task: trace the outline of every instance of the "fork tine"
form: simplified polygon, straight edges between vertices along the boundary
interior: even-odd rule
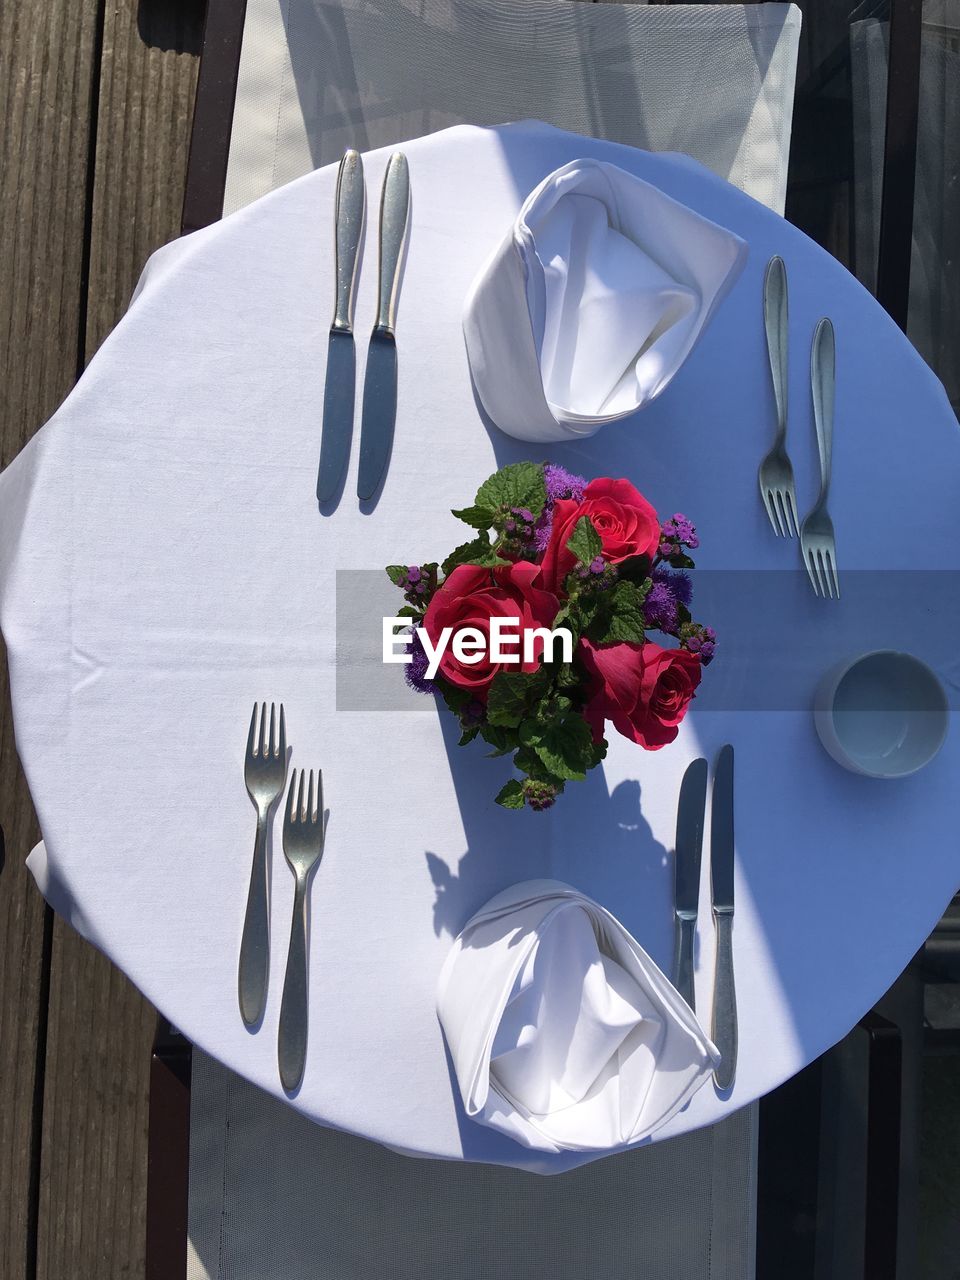
[[[835,552],[829,547],[826,552],[826,556],[828,568],[831,578],[835,598],[839,600],[840,596],[840,592],[838,574],[835,562]]]
[[[782,535],[779,518],[776,508],[774,496],[772,490],[764,490],[764,502],[774,533],[778,536]]]
[[[260,724],[259,743],[259,757],[264,760],[265,754],[266,709],[265,701],[262,705]]]
[[[322,826],[323,822],[324,807],[323,800],[323,793],[322,770],[318,769],[317,774],[317,820]]]
[[[788,507],[792,522],[793,531],[791,536],[799,537],[799,528],[800,528],[796,504],[795,494],[792,487],[785,492],[788,500]]]
[[[793,532],[789,516],[789,510],[784,491],[779,488],[776,492],[777,511],[778,517],[781,521],[784,536],[789,538],[793,536]]]
[[[805,561],[805,566],[815,595],[820,596],[819,584],[816,575],[814,553],[812,549],[808,548],[806,552]]]
[[[763,500],[763,508],[767,515],[767,519],[772,524],[774,535],[777,531],[777,522],[773,517],[773,508],[771,505],[771,496],[764,487],[764,485],[760,485],[760,496]]]
[[[296,813],[298,820],[303,821],[303,813],[305,770],[300,770],[298,792],[296,809]]]
[[[824,598],[832,598],[832,594],[824,563],[824,554],[822,548],[818,548],[816,561],[817,567],[818,577],[821,584],[821,593]]]
[[[270,726],[268,750],[269,756],[272,760],[275,756],[276,750],[275,723],[275,704],[271,702],[270,719]]]
[[[297,769],[291,770],[291,776],[284,815],[284,829],[286,830],[292,823],[294,819],[294,796],[297,779]]]
[[[314,810],[314,774],[312,768],[309,772],[309,781],[306,817],[308,821],[312,821]]]
[[[255,743],[255,736],[257,717],[258,704],[254,702],[253,709],[248,736],[246,753],[248,757],[252,757],[254,753]]]
[[[281,762],[286,763],[286,741],[285,724],[284,707],[281,702],[279,714],[279,755]]]

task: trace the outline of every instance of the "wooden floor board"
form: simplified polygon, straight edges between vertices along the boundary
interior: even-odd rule
[[[90,102],[96,71],[98,0],[36,0],[29,5],[0,3],[0,347],[3,375],[0,379],[0,466],[5,466],[68,393],[76,375],[83,273]],[[4,860],[0,876],[0,1272],[5,1280],[23,1280],[32,1271],[33,1223],[30,1195],[38,1150],[34,1132],[38,1094],[37,1050],[44,1030],[44,907],[23,862],[39,835],[27,788],[15,753],[5,654],[0,654],[0,820],[4,835]]]
[[[36,0],[32,5],[0,4],[0,348],[0,466],[7,464],[69,393],[77,372],[120,318],[147,256],[178,233],[203,7],[194,0]],[[44,907],[22,862],[39,834],[14,747],[4,654],[0,653],[0,816],[6,853],[0,876],[0,1277],[7,1280],[80,1280],[112,1280],[143,1275],[148,1069],[154,1012],[117,969],[58,920],[44,958]],[[32,1168],[40,1175],[32,1212],[29,1194]],[[50,1001],[43,1006],[45,973]]]

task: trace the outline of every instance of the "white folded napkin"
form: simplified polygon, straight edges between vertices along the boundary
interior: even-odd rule
[[[472,285],[465,304],[464,332],[473,380],[486,412],[502,430],[522,440],[547,441],[594,434],[602,425],[635,412],[665,389],[745,263],[746,242],[615,165],[581,158],[551,173],[524,201],[513,227]]]
[[[566,884],[551,880],[533,880],[516,885],[493,898],[462,930],[445,961],[438,984],[438,1011],[468,1116],[509,1135],[525,1146],[553,1152],[611,1149],[641,1140],[667,1122],[709,1077],[720,1055],[691,1010],[650,957],[610,913]]]

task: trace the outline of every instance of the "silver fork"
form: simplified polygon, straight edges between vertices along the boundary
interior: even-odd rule
[[[793,467],[786,450],[788,342],[788,298],[785,266],[780,256],[773,256],[767,265],[764,282],[764,319],[768,353],[776,405],[778,426],[773,446],[760,465],[758,475],[762,500],[775,533],[779,536],[795,537],[798,524]]]
[[[279,735],[277,739],[275,703],[270,706],[269,743],[266,739],[266,702],[262,706],[257,737],[258,706],[255,702],[248,737],[244,772],[246,788],[257,810],[257,826],[252,869],[239,958],[238,987],[240,1011],[246,1026],[254,1026],[259,1022],[265,1007],[269,970],[269,868],[267,864],[267,839],[270,810],[282,794],[286,775],[287,763],[284,709],[281,703],[279,713]]]
[[[296,880],[290,942],[282,999],[278,1035],[278,1058],[281,1081],[287,1093],[295,1091],[302,1081],[306,1056],[308,1025],[308,890],[310,875],[322,858],[324,843],[324,820],[322,772],[317,772],[317,794],[315,806],[313,770],[309,774],[309,785],[306,806],[304,802],[305,770],[294,771],[291,779],[284,818],[283,835],[284,854]]]
[[[801,526],[801,549],[804,563],[815,592],[819,596],[839,599],[840,593],[836,559],[834,527],[827,509],[827,504],[831,475],[835,380],[835,343],[833,326],[828,318],[819,321],[814,335],[811,354],[811,381],[814,415],[820,462],[821,482],[819,497]]]

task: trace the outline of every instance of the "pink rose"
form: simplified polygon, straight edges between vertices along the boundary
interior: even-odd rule
[[[466,627],[474,627],[487,638],[487,648],[478,661],[471,664],[462,662],[453,652],[452,636],[440,662],[438,673],[456,686],[471,691],[478,700],[485,701],[492,681],[501,669],[528,672],[538,670],[543,650],[543,640],[537,640],[535,660],[528,663],[521,661],[504,664],[491,661],[489,651],[490,624],[493,616],[514,619],[517,625],[503,638],[504,647],[523,657],[523,630],[535,627],[551,627],[559,607],[556,596],[542,588],[540,566],[524,561],[492,569],[463,565],[455,567],[434,595],[426,612],[423,624],[435,647],[444,628],[451,627],[455,633]]]
[[[585,713],[597,742],[603,735],[604,720],[610,720],[621,734],[649,750],[659,749],[674,740],[701,678],[701,664],[697,655],[685,649],[667,649],[650,642],[641,645],[621,643],[600,647],[582,639],[578,652],[591,678],[591,694]]]
[[[599,478],[586,485],[582,501],[560,499],[554,505],[551,535],[542,562],[544,585],[558,594],[577,560],[566,545],[578,521],[585,516],[590,517],[601,539],[603,560],[615,564],[632,557],[641,556],[655,557],[660,542],[660,523],[655,510],[627,479]]]

